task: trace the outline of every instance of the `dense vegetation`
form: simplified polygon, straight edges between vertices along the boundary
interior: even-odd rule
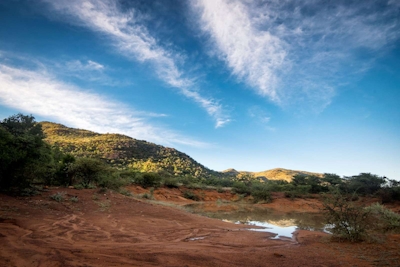
[[[87,157],[100,159],[115,167],[122,169],[128,168],[143,172],[166,172],[175,176],[192,176],[198,178],[208,178],[214,176],[222,176],[222,174],[211,170],[200,164],[187,155],[172,148],[165,147],[148,142],[131,138],[127,136],[116,134],[100,134],[85,130],[69,128],[62,125],[48,122],[41,122],[42,127],[46,137],[46,141],[53,146],[57,146],[65,153],[69,153],[77,157]]]
[[[33,116],[26,116],[19,114],[3,120],[0,125],[0,184],[1,188],[20,187],[24,187],[28,185],[38,177],[42,177],[45,181],[54,173],[55,167],[53,159],[52,151],[49,145],[43,141],[44,136],[40,125],[36,124]]]

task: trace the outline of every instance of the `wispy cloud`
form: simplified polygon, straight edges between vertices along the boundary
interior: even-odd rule
[[[164,116],[164,114],[156,114],[133,110],[122,103],[111,100],[107,97],[89,91],[85,91],[80,88],[59,81],[44,69],[38,70],[30,70],[18,68],[0,63],[0,102],[5,105],[22,111],[31,113],[53,119],[68,126],[82,128],[102,133],[108,132],[125,134],[134,138],[147,140],[165,145],[174,144],[201,147],[209,146],[208,144],[191,139],[173,132],[173,131],[154,126],[145,118],[159,116]]]
[[[278,73],[287,64],[286,57],[285,44],[277,37],[267,31],[260,31],[255,28],[246,5],[239,1],[215,0],[217,1],[200,0],[193,2],[201,15],[202,29],[210,34],[218,50],[222,52],[222,59],[226,61],[233,73],[251,85],[261,95],[270,97],[273,101],[279,101],[279,97],[276,91],[278,80]]]
[[[221,56],[234,75],[243,80],[257,92],[282,105],[307,100],[315,107],[322,108],[329,104],[337,89],[341,84],[349,82],[370,68],[375,58],[378,57],[400,37],[400,10],[397,1],[334,1],[329,3],[320,0],[306,1],[287,0],[277,1],[204,0],[191,1],[194,12],[198,15],[200,28],[208,34],[216,50]]]
[[[276,128],[269,125],[269,124],[271,120],[271,114],[263,109],[262,107],[258,106],[253,106],[248,109],[248,113],[249,117],[253,118],[260,128],[263,128],[271,132],[276,131]]]
[[[105,66],[97,62],[91,60],[83,61],[83,62],[80,60],[71,60],[73,61],[69,61],[65,64],[68,70],[73,71],[100,71],[104,70]]]
[[[140,15],[136,10],[132,9],[122,12],[118,5],[118,2],[113,0],[83,0],[62,1],[44,0],[55,10],[69,18],[68,22],[80,25],[102,34],[111,39],[113,44],[119,53],[128,58],[135,61],[145,62],[152,65],[158,77],[167,84],[176,89],[186,97],[191,99],[197,103],[206,110],[208,114],[216,120],[216,127],[219,127],[229,122],[229,118],[224,112],[221,106],[213,99],[202,96],[196,87],[191,77],[185,77],[185,73],[181,71],[180,65],[183,57],[180,53],[163,48],[153,36],[149,32],[139,19]]]

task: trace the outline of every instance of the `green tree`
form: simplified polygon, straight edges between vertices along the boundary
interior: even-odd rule
[[[35,118],[31,115],[17,114],[3,120],[0,124],[0,188],[7,189],[11,187],[16,187],[20,188],[29,186],[29,184],[33,182],[35,178],[46,179],[54,174],[55,167],[50,146],[43,141],[44,136],[40,124],[36,123]]]
[[[329,184],[333,186],[337,186],[343,184],[343,179],[338,175],[329,173],[325,173],[323,179],[324,181],[329,183]]]
[[[386,183],[386,181],[384,177],[380,177],[377,175],[369,173],[360,173],[359,175],[351,176],[352,177],[347,177],[347,182],[344,188],[346,190],[349,192],[357,192],[358,194],[365,195],[369,195],[374,194],[379,190],[383,187],[382,186]]]
[[[293,178],[292,183],[297,187],[309,186],[309,193],[317,193],[327,191],[327,187],[324,186],[323,187],[321,178],[311,175],[307,176],[303,175],[295,175]]]
[[[110,170],[108,166],[103,162],[101,160],[92,158],[77,158],[74,162],[70,162],[67,166],[67,170],[66,172],[70,178],[70,184],[81,183],[84,187],[88,187],[92,183],[96,183],[100,181],[102,177],[109,174]]]

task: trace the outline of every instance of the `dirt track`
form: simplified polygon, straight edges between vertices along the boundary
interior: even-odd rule
[[[191,214],[176,208],[152,204],[108,191],[104,195],[95,190],[53,189],[38,196],[20,199],[0,194],[0,266],[179,266],[400,266],[400,235],[391,235],[385,242],[352,244],[331,242],[326,234],[306,231],[298,231],[297,240],[269,240],[270,233],[246,231],[243,226],[228,223]],[[60,191],[66,192],[66,200],[59,203],[48,196]],[[175,200],[174,193],[160,190],[157,194]],[[68,200],[73,196],[78,196],[78,203]],[[275,201],[273,205],[278,206],[284,199]],[[292,204],[302,206],[301,200]],[[177,195],[176,202],[189,200],[181,200]]]

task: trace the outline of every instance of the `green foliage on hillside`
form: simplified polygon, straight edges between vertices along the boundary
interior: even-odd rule
[[[203,166],[187,155],[172,148],[165,147],[145,141],[134,139],[124,135],[116,134],[100,134],[85,130],[69,128],[63,125],[49,122],[41,122],[42,127],[46,137],[45,140],[52,145],[57,146],[65,153],[70,153],[77,157],[85,157],[102,159],[114,167],[122,168],[130,168],[142,172],[165,172],[177,176],[184,176],[188,175],[198,178],[209,178],[215,176],[222,176],[222,174],[211,170]]]

